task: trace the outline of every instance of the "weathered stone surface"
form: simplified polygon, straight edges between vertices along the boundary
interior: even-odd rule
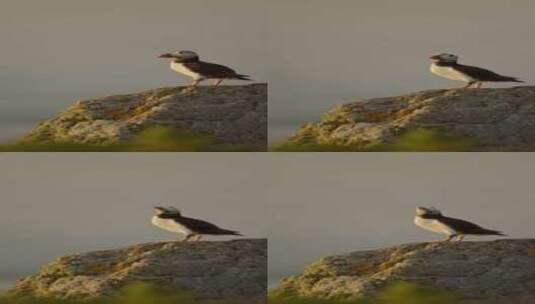
[[[265,151],[267,144],[267,84],[252,84],[240,86],[200,86],[193,90],[186,87],[163,88],[132,94],[111,96],[77,102],[54,118],[42,123],[23,139],[23,141],[66,142],[89,144],[108,144],[131,139],[142,130],[155,126],[164,126],[192,133],[212,134],[220,143],[252,147],[256,150]]]
[[[50,297],[66,299],[86,299],[112,295],[127,283],[140,282],[151,283],[163,288],[189,290],[200,298],[217,299],[246,299],[261,303],[265,301],[267,289],[267,239],[245,239],[222,242],[167,242],[142,244],[119,249],[82,253],[63,257],[45,266],[36,274],[21,280],[8,293],[14,295],[31,295],[39,297]]]
[[[355,252],[347,254],[326,257],[307,267],[302,274],[282,280],[281,284],[274,292],[278,294],[329,299],[355,299],[365,296],[373,296],[390,283],[404,281],[456,292],[466,299],[481,299],[488,300],[513,299],[527,303],[535,302],[535,239],[529,240],[503,240],[488,242],[470,242],[426,243],[402,245],[386,249]]]
[[[322,116],[319,122],[305,124],[287,142],[293,144],[318,144],[352,146],[363,148],[375,145],[391,143],[406,131],[431,128],[448,135],[455,135],[472,139],[476,142],[473,150],[489,151],[496,150],[502,151],[535,150],[535,86],[493,89],[460,89],[423,91],[400,96],[362,100],[335,107]]]

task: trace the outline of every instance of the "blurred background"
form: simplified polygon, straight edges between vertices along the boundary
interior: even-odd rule
[[[446,52],[458,54],[462,63],[484,67],[506,75],[516,76],[531,84],[535,84],[535,40],[530,38],[535,24],[532,12],[535,11],[535,2],[530,0],[504,1],[500,0],[444,1],[412,0],[336,0],[332,1],[312,0],[283,1],[270,1],[269,45],[272,61],[270,72],[270,142],[275,143],[294,133],[296,128],[303,122],[317,120],[321,114],[338,104],[364,98],[384,97],[422,90],[454,87],[462,84],[437,77],[429,72],[429,55]],[[506,84],[493,86],[510,86],[519,84]]]
[[[506,75],[519,77],[529,84],[535,82],[535,40],[531,39],[535,21],[531,13],[535,10],[535,2],[528,0],[504,1],[500,0],[444,1],[410,0],[332,0],[269,0],[209,0],[187,1],[155,0],[150,2],[139,0],[89,1],[50,0],[45,2],[30,0],[4,0],[0,17],[0,39],[3,43],[0,67],[0,142],[15,138],[27,132],[40,121],[49,118],[77,100],[175,85],[189,80],[169,70],[167,62],[156,58],[162,52],[175,49],[190,49],[198,51],[203,59],[228,65],[245,74],[251,74],[256,81],[268,81],[270,86],[270,142],[276,143],[293,133],[302,122],[318,119],[321,113],[339,103],[360,98],[382,97],[426,89],[451,87],[460,85],[428,73],[429,55],[441,52],[451,52],[459,55],[464,63],[485,67]]]
[[[272,287],[283,277],[298,273],[308,264],[324,256],[353,251],[380,248],[404,243],[442,240],[443,236],[420,229],[413,224],[414,208],[421,205],[436,206],[447,215],[472,221],[488,228],[502,230],[511,238],[534,238],[535,223],[532,219],[535,208],[534,202],[535,156],[529,153],[413,153],[173,153],[2,153],[0,157],[0,171],[9,173],[0,176],[0,192],[2,196],[0,218],[0,277],[4,287],[21,277],[37,271],[40,266],[60,256],[77,252],[113,248],[144,242],[175,240],[176,236],[152,226],[150,222],[153,205],[174,205],[190,216],[208,220],[227,228],[240,230],[247,237],[269,237],[269,282]],[[491,240],[495,237],[468,237],[467,240]],[[215,241],[226,238],[207,238]]]
[[[270,160],[269,171],[276,170],[276,179],[270,182],[267,210],[269,219],[269,273],[271,288],[281,278],[301,272],[305,266],[325,256],[355,251],[381,248],[405,243],[435,241],[442,240],[444,236],[423,230],[412,223],[416,206],[434,206],[440,209],[447,215],[472,221],[486,227],[502,230],[511,238],[534,238],[535,223],[532,219],[535,209],[535,190],[532,182],[535,178],[534,154],[428,153],[407,154],[403,153],[298,153],[298,155],[288,154],[278,154]],[[496,237],[467,237],[467,240],[492,240]]]
[[[156,88],[184,84],[191,80],[170,70],[169,61],[157,58],[161,54],[168,51],[185,49],[197,51],[203,60],[219,63],[232,67],[241,73],[251,75],[256,81],[265,82],[267,78],[266,64],[267,24],[266,10],[267,0],[228,0],[224,1],[208,0],[186,1],[158,0],[151,1],[137,0],[105,0],[83,1],[57,0],[44,1],[26,0],[3,0],[0,15],[0,40],[2,44],[2,55],[0,59],[0,142],[19,137],[33,128],[38,122],[52,117],[75,101],[117,94],[130,93]],[[230,81],[226,84],[247,83]]]
[[[0,192],[2,196],[0,207],[0,288],[5,288],[21,277],[34,273],[44,264],[64,255],[80,252],[116,248],[146,242],[180,240],[182,236],[161,230],[150,223],[154,206],[176,206],[186,216],[203,219],[225,228],[238,230],[247,238],[266,238],[268,220],[265,216],[266,212],[265,177],[258,174],[264,168],[262,163],[257,163],[255,154],[232,153],[225,158],[214,154],[192,153],[141,153],[137,154],[119,153],[1,153],[0,158],[0,171],[10,173],[0,175]],[[206,240],[228,240],[236,237],[207,237]]]

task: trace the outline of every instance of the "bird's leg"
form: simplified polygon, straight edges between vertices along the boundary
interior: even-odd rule
[[[214,84],[214,86],[219,86],[223,81],[223,79],[217,79]]]
[[[202,81],[199,79],[195,79],[190,83],[189,87],[192,88],[198,87],[196,86]]]
[[[192,236],[191,241],[194,242],[198,241],[200,239],[201,235],[197,234],[192,234]]]
[[[200,241],[202,238],[202,234],[201,236],[200,234],[196,236],[195,241]]]
[[[203,80],[201,79],[194,79],[191,83],[187,85],[187,86],[184,90],[184,92],[189,93],[191,93],[195,91],[197,86]]]
[[[483,84],[482,82],[478,82],[475,84],[475,88],[481,88]]]
[[[453,234],[451,235],[450,235],[442,242],[448,242],[450,241],[458,235]]]
[[[458,236],[457,241],[459,242],[463,241],[463,240],[465,236],[466,235],[462,235],[462,234]]]
[[[181,241],[183,242],[187,242],[192,239],[195,235],[193,234],[189,234]]]
[[[461,88],[464,89],[470,88],[477,82],[472,81],[469,82],[464,86]]]

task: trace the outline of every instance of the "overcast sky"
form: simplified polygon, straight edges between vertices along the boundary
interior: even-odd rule
[[[248,237],[269,237],[269,274],[271,284],[284,276],[300,272],[304,266],[326,255],[383,247],[402,243],[440,240],[444,237],[420,229],[412,224],[414,208],[421,205],[431,205],[442,209],[445,214],[470,220],[489,228],[502,230],[513,238],[534,237],[535,223],[532,219],[535,208],[535,156],[531,153],[412,153],[186,153],[164,154],[86,153],[80,154],[0,153],[0,171],[10,173],[0,175],[1,210],[0,215],[0,260],[0,278],[11,280],[36,271],[40,265],[68,253],[117,247],[142,242],[169,240],[175,236],[150,226],[151,206],[172,204],[182,209],[185,214],[205,219],[242,232]]]
[[[154,0],[77,1],[63,0],[34,1],[24,0],[4,0],[0,14],[0,40],[3,44],[0,65],[0,140],[23,134],[38,122],[55,114],[76,100],[118,93],[132,92],[181,83],[188,80],[171,72],[164,61],[154,58],[162,52],[173,49],[196,49],[205,60],[226,64],[260,81],[270,81],[270,139],[276,141],[293,132],[300,122],[317,119],[321,113],[342,101],[399,94],[422,89],[451,87],[459,84],[430,75],[428,71],[428,55],[439,52],[452,52],[460,55],[463,62],[492,69],[503,74],[519,77],[529,84],[535,83],[535,41],[533,37],[535,2],[531,0],[458,0],[440,1],[418,0],[292,0],[206,0],[188,1]]]

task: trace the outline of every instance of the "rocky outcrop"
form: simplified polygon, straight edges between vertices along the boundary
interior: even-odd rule
[[[529,240],[503,240],[488,242],[455,242],[408,244],[380,250],[362,251],[327,257],[307,267],[301,275],[284,279],[274,293],[289,296],[310,297],[328,299],[357,299],[362,297],[375,295],[391,284],[397,282],[404,282],[451,291],[466,299],[494,300],[513,299],[527,303],[535,303],[535,239]]]
[[[267,239],[250,239],[221,242],[169,242],[141,244],[125,248],[76,254],[60,258],[44,267],[36,274],[21,280],[8,293],[12,295],[26,295],[38,297],[50,297],[64,299],[88,299],[114,295],[122,287],[130,283],[140,282],[153,284],[161,288],[172,290],[176,289],[190,291],[199,298],[214,299],[246,299],[250,301],[264,303],[267,290]]]
[[[349,146],[359,149],[366,149],[395,142],[401,136],[413,130],[429,129],[444,135],[467,139],[473,142],[467,150],[482,151],[516,151],[535,150],[535,86],[495,89],[460,89],[423,91],[399,96],[356,101],[335,107],[322,116],[320,121],[303,125],[294,136],[289,139],[287,143],[300,145],[307,144]]]
[[[161,88],[138,93],[105,97],[77,102],[54,118],[42,123],[23,139],[22,142],[64,142],[101,145],[111,144],[132,139],[143,130],[156,126],[169,127],[180,132],[213,135],[218,142],[224,144],[245,146],[260,151],[266,150],[267,142],[267,84],[253,84],[240,86],[200,86],[193,90],[187,87]]]

